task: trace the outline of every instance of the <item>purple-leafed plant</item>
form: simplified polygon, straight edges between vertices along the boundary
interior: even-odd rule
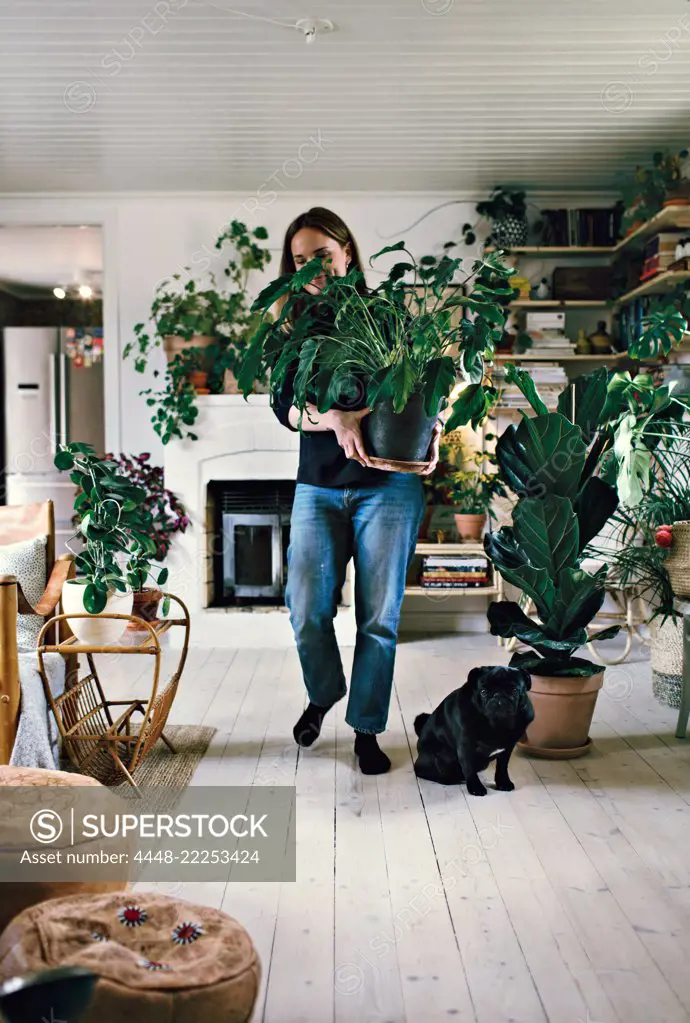
[[[162,563],[169,553],[174,533],[184,533],[190,522],[182,504],[174,493],[165,487],[163,467],[150,463],[150,452],[137,455],[121,454],[117,456],[110,454],[106,457],[116,465],[118,474],[128,479],[133,485],[143,488],[147,494],[147,510],[150,514],[149,535],[156,545],[155,560]]]

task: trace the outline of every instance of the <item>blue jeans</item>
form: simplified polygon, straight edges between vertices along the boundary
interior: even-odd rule
[[[421,479],[414,474],[393,473],[376,486],[331,488],[297,483],[291,521],[286,598],[309,700],[320,707],[329,707],[348,693],[333,623],[350,556],[355,560],[355,610],[357,633],[349,696],[345,720],[356,731],[380,734],[386,727],[392,686],[399,618],[404,592],[406,571],[415,548],[419,526],[425,510]]]

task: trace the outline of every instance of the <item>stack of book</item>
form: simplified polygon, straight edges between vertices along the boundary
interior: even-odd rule
[[[535,384],[540,396],[551,411],[557,408],[559,395],[568,384],[568,378],[563,367],[556,362],[532,363],[526,363],[521,366],[517,355],[515,361],[517,366],[527,371]],[[503,408],[511,409],[530,408],[529,403],[517,386],[513,384],[503,384],[504,370],[496,369],[496,379],[501,393],[500,404]]]
[[[606,208],[558,209],[543,211],[543,227],[541,244],[545,246],[567,247],[574,246],[597,247],[609,247],[615,245],[620,234],[621,206]]]
[[[644,261],[642,271],[640,275],[640,282],[644,282],[665,271],[674,263],[677,244],[683,232],[679,231],[676,232],[662,232],[657,234],[649,240],[644,249]]]
[[[553,359],[575,353],[575,343],[571,341],[564,332],[565,322],[565,314],[561,312],[528,312],[526,319],[526,332],[533,342],[528,352],[533,355],[543,355]]]
[[[440,554],[423,557],[419,581],[420,585],[425,588],[464,589],[489,586],[490,582],[489,565],[487,557],[481,554]]]

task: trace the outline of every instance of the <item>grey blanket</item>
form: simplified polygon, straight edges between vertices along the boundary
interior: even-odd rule
[[[21,699],[18,729],[10,761],[10,765],[48,769],[60,769],[59,733],[56,721],[47,703],[42,682],[38,670],[36,651],[20,650],[19,659]],[[45,668],[52,694],[55,698],[65,690],[65,661],[59,653],[44,654]]]

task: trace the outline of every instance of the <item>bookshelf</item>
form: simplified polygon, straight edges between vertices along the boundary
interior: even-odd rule
[[[620,306],[647,295],[659,294],[672,289],[678,284],[690,279],[690,271],[686,270],[678,271],[669,270],[658,274],[649,280],[621,296],[616,300],[615,305]]]
[[[522,246],[508,248],[503,251],[516,255],[527,255],[536,257],[603,256],[612,255],[615,251],[615,247],[609,246]],[[496,251],[495,247],[488,247],[487,252]]]
[[[643,245],[649,238],[660,231],[678,229],[690,229],[690,206],[667,206],[636,230],[619,241],[612,251],[615,256],[626,249]]]
[[[489,586],[471,587],[425,587],[409,580],[417,575],[419,568],[419,559],[424,556],[445,555],[486,555],[482,544],[469,542],[457,543],[437,543],[419,541],[416,546],[411,566],[408,572],[408,580],[404,592],[405,596],[422,596],[433,601],[440,598],[473,596],[478,597],[496,596],[500,600],[503,590],[502,579],[489,561],[489,569],[493,582]]]
[[[515,309],[550,309],[557,310],[571,308],[608,308],[613,304],[607,300],[580,300],[570,299],[566,300],[546,299],[519,299],[513,301],[508,304],[508,308]]]

